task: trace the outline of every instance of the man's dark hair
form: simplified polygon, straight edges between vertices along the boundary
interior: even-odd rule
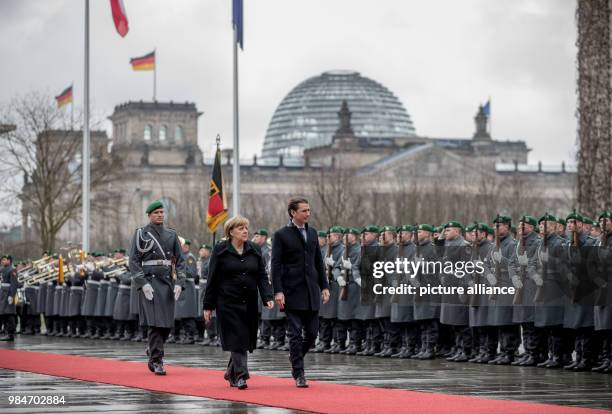
[[[293,197],[289,200],[288,205],[288,213],[290,218],[294,217],[291,215],[291,211],[297,211],[298,208],[300,203],[302,203],[309,204],[308,200],[302,197]]]

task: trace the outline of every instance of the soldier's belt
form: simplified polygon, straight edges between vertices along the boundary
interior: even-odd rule
[[[101,284],[110,284],[110,281],[105,280],[101,280],[100,283]]]
[[[171,266],[172,264],[173,263],[169,260],[148,260],[142,262],[142,266]]]
[[[119,289],[131,289],[131,287],[127,285],[119,285]]]
[[[5,287],[9,287],[9,288],[11,287],[11,283],[1,283],[1,285],[0,286],[4,288]]]
[[[83,290],[85,289],[81,286],[72,286],[71,285],[70,290]]]
[[[94,285],[98,285],[101,283],[98,281],[93,280],[90,280],[86,281],[86,284],[88,285],[92,284]]]

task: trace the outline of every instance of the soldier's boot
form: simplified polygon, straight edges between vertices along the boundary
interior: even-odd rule
[[[281,345],[282,347],[281,343],[275,340],[273,341],[271,341],[269,345],[263,349],[270,350],[277,350]]]
[[[330,344],[322,341],[320,341],[316,346],[312,352],[317,353],[321,353],[325,350],[329,348],[330,348]]]
[[[450,355],[444,358],[448,361],[453,361],[461,354],[461,350],[457,348],[454,348],[454,352]],[[447,355],[449,354],[444,354]]]
[[[99,329],[96,329],[90,338],[91,339],[100,339],[101,337],[101,333]]]
[[[497,355],[492,360],[488,361],[488,364],[492,365],[496,365],[502,358],[503,357],[503,353],[501,353]]]
[[[590,371],[592,369],[593,365],[592,361],[590,359],[586,358],[582,358],[579,364],[575,367],[574,367],[573,371],[578,372]]]
[[[276,349],[279,351],[289,351],[290,348],[289,345],[288,341],[284,341],[281,346]]]
[[[367,356],[369,351],[370,351],[372,346],[371,343],[367,342],[366,341],[366,346],[360,351],[357,352],[356,355],[361,356]]]
[[[115,331],[114,335],[109,339],[114,340],[120,340],[122,336],[122,331],[125,332],[123,329],[118,327]]]
[[[263,339],[258,340],[256,347],[256,349],[264,349],[264,347],[269,345],[269,337],[267,340]],[[201,345],[204,345],[202,342]]]
[[[473,363],[477,363],[484,357],[485,353],[482,351],[481,350],[478,354],[468,360],[468,362]]]
[[[12,334],[6,334],[0,337],[0,341],[7,342],[13,342],[14,340],[14,335]]]
[[[526,366],[524,367],[531,366],[536,366],[538,363],[538,361],[534,354],[530,353],[529,353],[527,357],[518,364],[520,366]]]
[[[464,350],[466,351],[462,351],[457,355],[458,356],[451,361],[453,362],[466,362],[471,358],[467,355],[469,355],[469,350]]]
[[[372,346],[365,355],[368,356],[373,356],[376,354],[381,352],[381,343],[373,343]]]
[[[209,346],[212,340],[210,337],[208,338],[203,338],[201,342],[198,343],[199,345],[204,346]],[[260,349],[264,349],[262,348],[257,348]]]
[[[529,358],[529,352],[525,352],[515,359],[511,364],[513,366],[520,366],[520,364]]]
[[[170,335],[166,341],[166,343],[170,344],[175,343],[176,343],[176,340],[174,335]]]
[[[112,336],[110,331],[108,329],[105,334],[100,338],[104,340],[108,340],[112,339]]]
[[[562,356],[560,355],[554,354],[556,355],[553,355],[552,361],[545,366],[547,368],[552,369],[556,369],[561,368],[564,366],[564,362]]]
[[[501,358],[497,361],[496,365],[509,365],[513,362],[514,358],[513,354],[509,352],[505,352],[507,353],[503,353]]]
[[[455,357],[458,351],[455,347],[450,347],[452,348],[442,348],[438,350],[437,355],[444,358]]]
[[[383,345],[381,349],[374,353],[373,356],[380,357],[381,357],[386,353],[389,348],[388,345]]]
[[[406,347],[402,347],[398,352],[391,355],[391,358],[402,358],[402,356],[406,351]]]
[[[594,372],[602,372],[609,368],[611,365],[611,360],[606,358],[597,366],[592,368],[591,371]]]
[[[568,364],[563,366],[563,369],[568,370],[572,370],[580,364],[582,358],[578,355],[577,355],[575,360],[572,361]]]
[[[423,353],[419,355],[417,359],[420,360],[431,360],[435,359],[436,355],[435,353],[435,349],[433,345],[431,346],[428,345]]]
[[[360,347],[353,343],[352,345],[351,343],[344,353],[347,355],[355,355],[361,351]]]
[[[338,352],[340,348],[339,344],[336,342],[329,348],[323,351],[325,353],[338,353]]]

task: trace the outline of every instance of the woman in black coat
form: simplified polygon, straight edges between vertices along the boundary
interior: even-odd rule
[[[236,215],[224,224],[224,232],[227,240],[219,242],[214,248],[210,259],[208,281],[203,303],[205,321],[210,322],[212,315],[212,311],[216,309],[220,337],[223,350],[232,352],[224,379],[229,381],[231,386],[241,389],[247,388],[246,381],[249,377],[247,365],[247,351],[252,352],[256,347],[258,324],[258,289],[262,300],[269,309],[273,307],[272,292],[261,251],[258,246],[248,240],[249,236],[248,229],[249,221],[245,218]]]

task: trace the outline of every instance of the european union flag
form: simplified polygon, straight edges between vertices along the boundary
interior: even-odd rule
[[[243,50],[243,0],[233,0],[233,12],[232,21],[233,25],[236,29],[237,33],[237,42],[240,46],[241,50]]]
[[[488,117],[490,116],[491,108],[490,98],[483,107],[483,113]]]

